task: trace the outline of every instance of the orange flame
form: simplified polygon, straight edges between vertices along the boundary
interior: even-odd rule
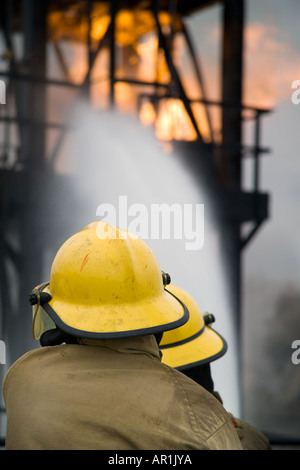
[[[167,85],[172,78],[166,62],[163,51],[159,49],[155,20],[150,11],[138,9],[122,9],[116,15],[115,33],[116,63],[115,105],[120,111],[126,113],[139,113],[139,118],[144,125],[153,125],[158,138],[165,141],[178,140],[193,140],[197,139],[197,134],[181,100],[173,98],[163,98],[163,93],[159,97],[157,109],[148,101],[139,102],[139,96],[146,91],[144,86],[138,85],[133,86],[122,81],[122,78],[131,78],[150,83],[154,81]],[[86,43],[88,28],[87,18],[77,5],[65,11],[52,11],[49,15],[49,28],[52,41],[70,40],[75,58],[71,67],[70,74],[75,83],[81,83],[87,71]],[[107,48],[103,48],[97,57],[91,75],[91,96],[93,105],[105,109],[109,103],[109,52]],[[90,32],[92,43],[92,49],[96,47],[98,41],[102,39],[110,23],[109,6],[103,2],[96,2],[93,7]],[[211,137],[204,106],[199,103],[193,103],[191,107],[200,131],[205,141],[210,141]],[[177,32],[181,30],[181,24],[179,16],[172,17],[165,12],[159,12],[159,21],[164,31],[169,32],[171,23]],[[193,80],[185,75],[184,80],[184,87],[188,84],[189,96],[197,95],[199,91]],[[160,93],[152,85],[147,87],[147,94]],[[177,53],[175,59],[180,62],[180,54]]]

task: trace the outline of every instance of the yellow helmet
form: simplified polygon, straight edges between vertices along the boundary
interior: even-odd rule
[[[162,353],[162,362],[176,369],[182,370],[202,364],[212,362],[225,354],[227,350],[227,343],[221,336],[208,325],[214,321],[213,314],[208,314],[203,316],[196,302],[188,292],[177,286],[170,284],[167,288],[170,292],[181,300],[187,307],[189,311],[189,318],[188,322],[176,329],[168,332],[164,332],[159,346]]]
[[[99,339],[107,339],[159,333],[182,325],[188,320],[189,314],[187,309],[181,301],[164,289],[164,280],[167,276],[163,276],[154,254],[145,242],[129,231],[118,228],[106,222],[92,222],[82,230],[70,237],[59,249],[52,264],[49,283],[42,284],[33,290],[29,300],[34,307],[33,336],[38,340],[44,331],[57,327],[65,333],[77,337]]]

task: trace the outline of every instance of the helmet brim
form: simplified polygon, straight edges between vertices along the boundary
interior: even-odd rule
[[[176,344],[176,343],[166,346],[160,346],[162,354],[162,362],[171,367],[181,370],[200,365],[212,362],[223,356],[227,350],[227,344],[224,338],[218,333],[207,325],[193,340],[189,339]]]
[[[186,323],[189,318],[189,313],[187,308],[182,301],[173,294],[163,289],[161,295],[148,299],[134,303],[116,303],[115,305],[105,304],[96,306],[92,305],[76,305],[57,299],[53,299],[47,303],[42,304],[44,309],[57,326],[63,331],[71,335],[83,338],[100,339],[111,339],[123,337],[128,337],[159,333],[179,327]],[[47,285],[44,290],[51,295],[51,291]]]

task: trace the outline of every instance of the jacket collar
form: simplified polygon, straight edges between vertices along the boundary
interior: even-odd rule
[[[148,354],[152,356],[161,361],[162,354],[157,343],[156,339],[154,335],[147,335],[145,336],[141,336],[126,338],[103,340],[92,340],[83,338],[78,340],[79,344],[98,347],[102,347],[116,351],[125,354]]]

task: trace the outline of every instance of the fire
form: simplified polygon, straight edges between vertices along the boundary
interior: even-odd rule
[[[142,105],[139,113],[139,117],[141,121],[144,125],[152,125],[156,122],[157,114],[154,105],[149,101],[145,101]]]
[[[115,53],[116,58],[114,95],[115,105],[122,113],[138,113],[140,119],[143,124],[153,126],[157,137],[162,141],[183,140],[193,140],[197,139],[197,134],[182,101],[176,97],[166,95],[167,87],[171,82],[171,75],[163,51],[159,46],[154,15],[148,10],[134,8],[118,10],[115,19]],[[86,12],[81,10],[82,6],[77,4],[64,11],[52,11],[49,15],[49,28],[51,41],[62,42],[68,41],[75,57],[70,70],[70,74],[75,83],[79,83],[83,80],[88,68],[86,48],[87,37],[89,29]],[[109,102],[110,85],[109,68],[109,43],[107,43],[98,54],[91,75],[91,97],[93,105],[102,109],[108,108]],[[99,41],[103,39],[111,21],[109,7],[106,2],[98,2],[93,4],[90,27],[91,48],[95,50]],[[205,107],[200,103],[192,103],[191,108],[204,141],[210,142],[211,138]],[[162,29],[168,38],[172,27],[176,33],[181,31],[181,20],[178,15],[172,16],[165,12],[159,12],[159,19]],[[186,75],[183,80],[184,88],[188,89],[188,98],[199,95],[199,88],[195,84],[194,78]],[[174,40],[174,58],[177,67],[181,54],[177,51],[181,46]],[[124,79],[128,78],[152,84],[148,86],[126,83]],[[166,86],[165,88],[155,87],[152,81]]]
[[[156,136],[161,140],[195,140],[197,136],[196,132],[189,119],[184,108],[184,105],[181,100],[169,98],[161,102],[158,116],[155,124]]]
[[[87,13],[81,3],[70,5],[68,9],[59,11],[55,10],[50,11],[48,18],[48,26],[50,37],[52,41],[68,40],[78,42],[85,42],[87,39],[88,28]],[[151,11],[138,8],[122,9],[117,12],[115,21],[116,27],[116,43],[123,46],[127,46],[138,42],[142,36],[155,31],[156,27],[155,19]],[[102,39],[111,21],[108,2],[94,2],[93,6],[91,26],[91,40],[98,41]],[[177,30],[181,27],[180,19],[177,13],[174,18],[167,13],[162,11],[158,14],[160,23],[163,29],[169,28],[172,23]]]

